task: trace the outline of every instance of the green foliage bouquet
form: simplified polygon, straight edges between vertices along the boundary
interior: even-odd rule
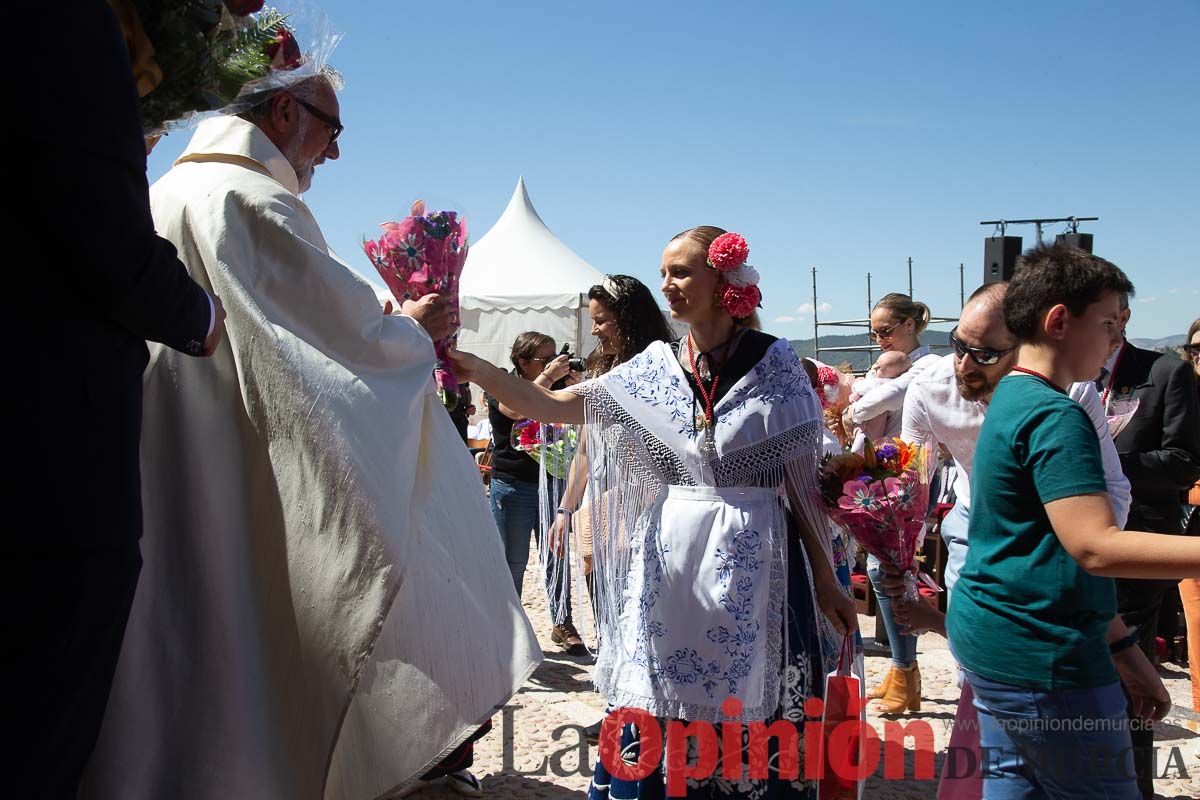
[[[154,56],[163,75],[162,81],[141,99],[143,130],[148,139],[185,124],[208,112],[238,113],[253,105],[254,95],[316,75],[340,36],[332,33],[322,15],[313,27],[309,52],[303,52],[298,41],[294,14],[263,6],[262,0],[132,0],[147,36],[154,48]],[[316,16],[306,7],[306,18]]]

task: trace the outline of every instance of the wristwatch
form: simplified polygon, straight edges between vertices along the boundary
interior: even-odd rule
[[[1131,633],[1126,636],[1110,644],[1109,647],[1111,655],[1116,655],[1138,643],[1138,638],[1137,633]]]

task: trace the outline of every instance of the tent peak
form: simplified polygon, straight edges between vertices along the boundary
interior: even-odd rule
[[[525,219],[531,221],[536,220],[537,224],[546,227],[544,222],[534,207],[530,198],[522,176],[519,176],[517,184],[509,203],[497,223]]]
[[[580,297],[603,280],[603,273],[593,267],[553,235],[533,206],[521,177],[508,205],[492,228],[471,245],[460,283],[460,298],[464,307],[470,307],[473,298],[512,298],[530,296],[569,296],[572,309],[578,307]]]

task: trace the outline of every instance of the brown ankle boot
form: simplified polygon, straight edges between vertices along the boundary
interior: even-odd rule
[[[893,675],[897,669],[893,663],[882,680],[868,692],[868,696],[873,699],[882,699],[887,693],[892,681]]]
[[[880,713],[887,714],[900,714],[906,711],[919,711],[921,707],[921,683],[919,666],[915,663],[908,669],[894,667],[891,674],[891,679],[886,693],[879,701],[878,708]]]

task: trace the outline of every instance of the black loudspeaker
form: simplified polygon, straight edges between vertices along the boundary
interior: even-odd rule
[[[1022,245],[1022,237],[1003,236],[985,238],[984,269],[983,283],[987,284],[1011,280],[1017,260],[1021,253]]]
[[[1055,240],[1057,244],[1062,244],[1082,250],[1090,254],[1093,252],[1093,235],[1088,233],[1066,233],[1057,235]]]

